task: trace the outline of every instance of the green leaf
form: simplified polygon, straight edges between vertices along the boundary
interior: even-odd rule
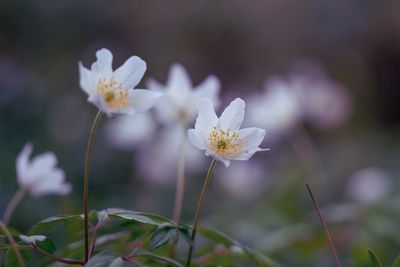
[[[191,246],[193,243],[191,236],[191,228],[188,227],[184,225],[180,224],[178,227],[179,231],[182,235],[187,243],[187,244]]]
[[[7,251],[5,262],[5,267],[18,267],[20,266],[16,256],[13,250],[11,249]],[[24,249],[25,250],[20,250],[20,253],[25,263],[28,263],[31,258],[32,258],[34,254],[32,250]]]
[[[157,255],[149,251],[142,249],[137,249],[134,254],[131,254],[135,256],[135,258],[149,258],[156,261],[164,263],[170,266],[178,267],[182,267],[184,266],[180,263],[172,259],[165,257]]]
[[[371,261],[372,267],[383,267],[382,263],[380,261],[377,257],[373,252],[372,250],[368,249],[368,253]]]
[[[217,244],[221,245],[229,249],[232,254],[242,255],[246,256],[251,260],[257,263],[258,266],[265,267],[279,267],[280,265],[266,256],[259,252],[247,246],[242,244],[223,233],[211,228],[199,227],[199,233],[208,239],[212,241]]]
[[[36,246],[47,252],[51,254],[53,254],[56,249],[56,248],[53,241],[51,239],[47,238],[43,241],[39,242],[40,241],[35,242]]]
[[[113,253],[106,252],[102,252],[102,253],[97,254],[90,259],[85,265],[85,267],[115,267],[124,266],[122,265],[116,265],[118,263],[117,259],[121,259],[119,256]],[[116,264],[114,265],[111,264]]]
[[[114,259],[108,267],[122,267],[124,266],[124,262],[122,258],[121,257],[117,257],[119,258]]]
[[[3,250],[12,249],[12,248],[11,244],[0,244],[0,250]],[[28,245],[18,245],[18,247],[20,250],[23,249],[28,249],[32,248]]]
[[[32,226],[32,227],[29,232],[30,235],[40,234],[47,233],[51,232],[57,226],[61,224],[82,222],[83,224],[83,216],[81,215],[62,215],[60,216],[56,216],[48,218]]]
[[[107,210],[100,211],[100,218],[105,218],[105,213],[109,217],[111,217],[134,221],[145,224],[148,224],[156,226],[160,225],[161,224],[157,222],[147,216],[131,211],[122,209],[105,209]]]
[[[399,256],[398,255],[392,264],[391,267],[400,267],[400,255]]]
[[[168,243],[170,240],[176,243],[178,239],[177,230],[176,228],[173,228],[169,226],[164,226],[166,227],[160,227],[155,231],[150,240],[150,246],[149,250],[152,251]]]

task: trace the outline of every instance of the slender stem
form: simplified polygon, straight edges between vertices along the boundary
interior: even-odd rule
[[[318,204],[313,194],[309,185],[307,183],[306,185],[308,192],[309,193],[313,203],[313,205],[318,215],[320,221],[323,227],[324,232],[330,246],[332,252],[335,258],[337,267],[341,267],[342,266],[340,261],[336,250],[334,244],[332,240],[326,224],[323,217],[321,212],[320,211]]]
[[[10,200],[6,208],[3,216],[3,220],[4,224],[8,224],[15,209],[24,196],[26,192],[22,189],[19,189],[13,196]]]
[[[106,224],[112,219],[108,218],[104,220],[97,223],[92,233],[92,241],[89,252],[89,257],[91,258],[93,256],[95,248],[97,236],[97,232]]]
[[[35,245],[36,244],[32,244],[32,246],[33,250],[37,252],[58,262],[71,265],[84,265],[84,262],[79,260],[75,260],[62,258],[55,255],[51,254],[44,250],[43,250]]]
[[[89,229],[88,212],[89,212],[88,208],[89,174],[90,162],[92,154],[92,147],[97,128],[100,122],[103,113],[99,110],[96,115],[91,128],[87,147],[84,168],[84,224],[85,246],[85,264],[89,259],[89,232],[88,234]]]
[[[180,221],[182,208],[184,196],[185,178],[185,169],[186,147],[186,134],[184,133],[181,141],[179,158],[177,166],[177,181],[176,188],[175,203],[173,215],[173,220],[177,223],[181,222]],[[183,132],[185,132],[185,128],[183,128]]]
[[[24,267],[26,266],[24,262],[18,247],[12,235],[7,227],[4,223],[4,222],[0,220],[0,228],[7,237],[10,243],[18,261],[20,267]]]
[[[195,214],[193,227],[191,239],[192,239],[192,243],[190,247],[187,260],[186,267],[190,267],[191,265],[192,254],[193,252],[195,239],[199,221],[201,212],[203,208],[206,194],[208,190],[208,187],[210,183],[211,179],[211,175],[214,168],[216,164],[216,160],[213,159],[210,164],[205,180],[203,186],[197,206],[197,208]]]
[[[186,136],[186,127],[182,126],[182,138],[180,146],[179,154],[179,158],[177,164],[177,179],[176,188],[175,201],[173,215],[173,222],[180,223],[183,204],[185,187],[185,169],[186,149],[186,145],[187,141]],[[175,243],[171,242],[169,249],[169,254],[170,258],[173,258],[175,250]],[[177,229],[177,233],[179,232]]]

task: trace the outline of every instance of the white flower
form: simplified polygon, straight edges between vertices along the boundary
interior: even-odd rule
[[[259,147],[266,133],[264,129],[254,128],[256,127],[240,129],[245,113],[245,103],[241,98],[236,98],[223,112],[219,119],[213,108],[211,100],[207,99],[201,99],[198,106],[199,112],[195,125],[195,128],[188,131],[188,137],[192,144],[197,148],[205,151],[206,156],[211,156],[215,159],[224,163],[227,168],[230,164],[230,160],[247,160],[256,152],[264,150]]]
[[[157,127],[154,118],[148,113],[141,113],[135,116],[122,116],[108,122],[106,129],[106,131],[111,143],[116,147],[120,149],[128,150],[145,145],[152,139]]]
[[[182,123],[184,124],[192,122],[196,118],[197,112],[196,106],[199,100],[203,98],[209,98],[216,107],[219,103],[218,95],[220,88],[220,82],[215,76],[211,75],[206,78],[203,82],[195,87],[193,86],[190,78],[187,72],[181,64],[175,64],[171,67],[166,85],[161,84],[152,79],[148,81],[147,85],[152,90],[164,93],[162,98],[156,106],[156,110],[160,121],[167,124],[176,123]]]
[[[19,238],[23,241],[30,244],[35,244],[37,241],[42,242],[47,239],[47,237],[42,235],[31,235],[33,236],[20,235]]]
[[[359,170],[353,174],[347,182],[345,190],[346,195],[350,198],[359,202],[368,203],[376,202],[383,199],[388,196],[390,192],[393,185],[391,180],[388,174],[383,169],[376,167],[372,166]]]
[[[279,135],[293,128],[302,118],[302,109],[297,92],[291,83],[281,78],[272,78],[267,80],[264,87],[265,89],[264,93],[259,95],[254,95],[248,102],[248,110],[249,122],[257,126],[265,128],[274,133],[274,135]]]
[[[57,163],[57,159],[54,153],[48,152],[38,155],[30,161],[29,158],[33,148],[31,144],[27,144],[17,158],[16,165],[18,182],[21,188],[29,193],[33,196],[37,197],[49,194],[65,195],[71,192],[72,188],[70,184],[65,182],[65,176],[64,171],[56,167]]]
[[[92,103],[108,115],[117,114],[133,114],[137,112],[142,112],[152,107],[161,95],[160,93],[149,90],[137,89],[132,89],[139,83],[143,76],[146,69],[146,63],[140,58],[136,56],[132,56],[120,67],[113,71],[112,66],[113,54],[108,50],[103,48],[96,53],[97,60],[92,65],[90,70],[84,67],[79,62],[80,80],[80,86],[88,95],[88,101]]]

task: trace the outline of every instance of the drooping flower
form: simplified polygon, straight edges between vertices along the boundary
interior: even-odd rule
[[[47,237],[42,235],[31,235],[33,236],[20,235],[19,238],[23,241],[29,244],[35,244],[37,242],[42,242],[47,239]]]
[[[188,136],[191,143],[197,148],[204,151],[207,156],[211,156],[215,159],[223,162],[227,168],[230,164],[231,160],[247,160],[256,152],[266,150],[259,147],[265,135],[266,131],[263,129],[255,127],[240,129],[245,113],[245,103],[241,98],[236,98],[223,112],[219,118],[217,116],[214,110],[211,100],[207,99],[200,100],[198,107],[199,113],[195,124],[195,128],[188,130]]]
[[[170,70],[167,83],[163,85],[152,79],[148,81],[147,86],[152,90],[164,93],[161,101],[157,104],[156,109],[160,121],[166,124],[172,124],[177,123],[186,124],[192,122],[196,118],[197,112],[196,106],[199,100],[203,98],[209,98],[216,107],[219,103],[218,94],[220,90],[220,83],[217,77],[213,75],[208,76],[202,83],[194,87],[188,74],[184,67],[179,64],[173,64]]]
[[[31,160],[29,159],[33,149],[32,144],[26,144],[24,148],[17,157],[16,165],[17,173],[17,179],[20,187],[31,195],[35,197],[51,194],[65,195],[71,192],[72,188],[70,184],[65,182],[65,174],[63,170],[57,167],[57,159],[54,153],[48,152],[38,155]]]
[[[97,60],[91,66],[90,70],[86,68],[79,62],[80,80],[80,86],[88,94],[88,101],[92,103],[108,115],[117,114],[133,114],[145,111],[154,105],[161,95],[161,93],[148,90],[138,89],[134,89],[142,78],[146,70],[146,63],[140,58],[136,56],[132,56],[120,67],[113,71],[112,66],[113,54],[107,49],[103,48],[96,52]]]

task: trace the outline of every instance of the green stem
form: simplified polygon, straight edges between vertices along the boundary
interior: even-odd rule
[[[176,188],[175,201],[173,215],[173,222],[180,223],[183,204],[184,197],[185,181],[185,170],[186,148],[186,127],[182,126],[182,137],[179,154],[179,157],[177,165],[177,179]],[[172,242],[170,246],[169,255],[172,259],[175,251],[175,244]]]
[[[59,262],[70,265],[84,265],[84,262],[82,261],[77,260],[69,259],[62,258],[52,254],[38,247],[34,244],[32,244],[32,249],[38,253],[50,258],[58,262]]]
[[[0,220],[0,228],[4,233],[7,237],[10,243],[18,261],[20,267],[24,267],[26,266],[24,262],[18,247],[12,235],[7,227],[4,223],[4,222]]]
[[[196,234],[199,222],[201,212],[203,208],[206,194],[211,180],[211,175],[214,168],[216,164],[216,160],[213,159],[210,164],[205,180],[203,186],[197,206],[197,208],[195,214],[193,227],[191,239],[192,239],[192,243],[190,247],[186,265],[186,267],[190,267],[191,265],[192,254],[193,252]]]
[[[85,264],[89,259],[89,226],[88,215],[89,211],[88,208],[89,174],[90,162],[92,154],[92,147],[97,128],[100,122],[103,113],[99,110],[96,115],[91,128],[87,147],[84,168],[84,224],[85,246]]]
[[[26,192],[22,189],[19,189],[13,196],[9,202],[5,210],[3,217],[3,221],[6,226],[9,222],[15,209],[24,196]]]

